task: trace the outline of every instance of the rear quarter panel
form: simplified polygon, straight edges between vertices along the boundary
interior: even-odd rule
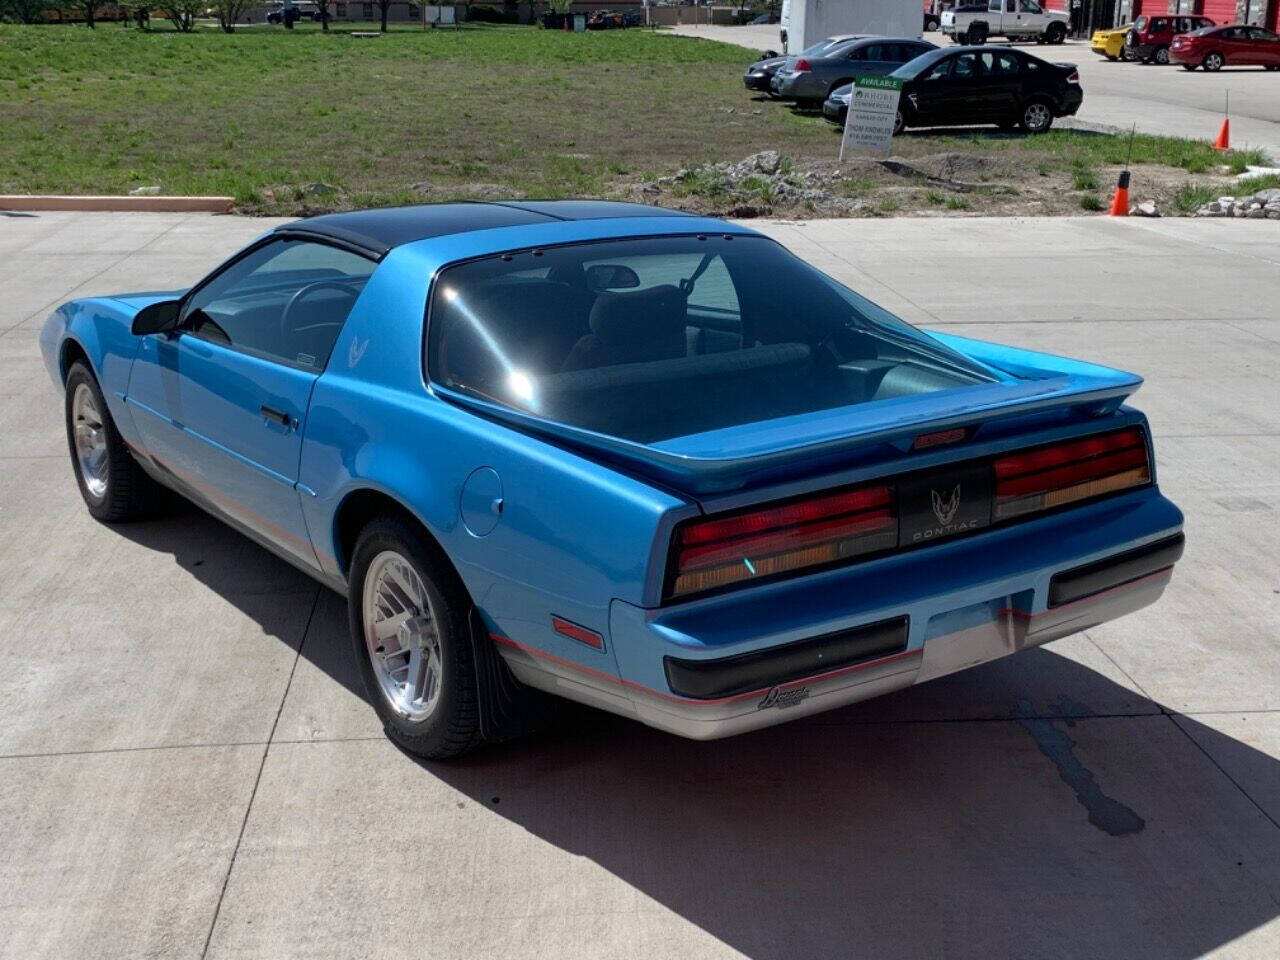
[[[490,629],[598,671],[617,675],[611,647],[599,652],[551,630],[552,612],[608,637],[609,602],[615,597],[642,603],[652,554],[664,547],[672,522],[698,510],[689,502],[451,404],[430,392],[422,375],[422,323],[431,268],[410,246],[395,249],[373,275],[335,346],[328,369],[315,385],[300,462],[303,510],[322,565],[332,580],[345,580],[347,561],[338,542],[336,519],[344,500],[358,490],[379,490],[396,500],[427,528],[449,556]],[[488,467],[499,476],[502,503],[500,516],[491,512],[492,491],[469,503],[470,530],[462,515],[463,486],[475,470]],[[492,531],[474,530],[493,521]]]

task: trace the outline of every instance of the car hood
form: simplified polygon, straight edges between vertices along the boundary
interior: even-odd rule
[[[1093,417],[1112,412],[1143,383],[1139,376],[1121,370],[939,333],[932,334],[946,345],[1012,376],[1006,380],[846,406],[736,426],[644,444],[548,421],[467,395],[436,387],[442,398],[594,459],[696,496],[724,492],[818,472],[862,458],[883,456],[886,443],[904,453],[920,434],[960,427],[972,429],[986,422],[1046,413]]]

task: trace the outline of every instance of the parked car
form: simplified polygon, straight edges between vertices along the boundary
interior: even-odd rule
[[[267,13],[267,22],[271,24],[282,24],[289,25],[305,18],[316,22],[321,19],[319,9],[313,4],[286,4],[275,8]]]
[[[828,48],[816,55],[791,58],[777,69],[771,81],[771,93],[783,99],[821,103],[838,87],[850,83],[855,74],[885,75],[924,53],[937,49],[932,43],[908,38],[890,38],[876,37],[855,40]]]
[[[894,134],[908,127],[954,126],[995,124],[1004,129],[1020,128],[1032,134],[1048,131],[1054,118],[1076,114],[1084,98],[1075,64],[1050,63],[1023,51],[1006,47],[945,48],[917,58],[891,74],[904,80]],[[823,105],[823,114],[829,121],[843,123],[849,102],[850,89],[840,88]]]
[[[745,70],[743,77],[744,85],[750,90],[772,93],[771,82],[776,71],[790,59],[795,59],[784,55],[771,54],[767,52]],[[856,35],[839,35],[825,38],[812,45],[800,54],[799,57],[817,56],[827,49],[856,39]]]
[[[1093,52],[1109,60],[1114,61],[1121,59],[1127,60],[1134,59],[1126,43],[1126,39],[1131,30],[1131,26],[1127,24],[1116,28],[1094,30],[1091,36],[1091,48]]]
[[[758,16],[748,22],[748,25],[767,25],[774,24],[779,22],[779,18],[777,14],[770,13],[766,13]]]
[[[1280,36],[1269,30],[1252,26],[1232,25],[1200,29],[1174,38],[1170,48],[1170,61],[1181,65],[1185,70],[1192,71],[1199,65],[1207,71],[1218,71],[1224,66],[1262,66],[1268,70],[1280,70]]]
[[[1169,63],[1169,53],[1174,37],[1215,25],[1214,21],[1207,17],[1195,15],[1172,15],[1168,16],[1141,16],[1136,19],[1126,39],[1126,45],[1133,59],[1162,64]]]
[[[1064,42],[1068,31],[1069,14],[1059,11],[1047,11],[1035,0],[991,0],[985,3],[963,3],[941,14],[941,31],[963,44],[984,44],[989,37],[1002,36],[1008,39],[1035,39],[1039,42],[1057,44]]]
[[[764,727],[895,690],[1098,625],[1156,601],[1182,551],[1182,513],[1159,492],[1147,419],[1125,401],[1142,379],[1115,369],[913,328],[804,263],[775,241],[734,223],[609,201],[559,201],[402,207],[319,216],[278,226],[187,290],[78,299],[57,308],[39,334],[45,361],[63,400],[72,471],[91,516],[114,525],[142,516],[158,485],[173,488],[348,599],[352,657],[388,735],[405,750],[435,759],[460,754],[506,731],[536,688],[702,740]]]

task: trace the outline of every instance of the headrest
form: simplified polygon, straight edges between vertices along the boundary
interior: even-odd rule
[[[590,330],[601,340],[607,342],[630,341],[638,337],[662,337],[678,333],[683,339],[687,313],[684,292],[674,285],[660,285],[642,291],[628,292],[602,292],[597,296],[589,317]]]

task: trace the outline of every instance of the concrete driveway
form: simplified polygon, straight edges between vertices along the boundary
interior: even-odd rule
[[[1259,67],[1229,68],[1212,75],[1199,70],[1191,74],[1177,67],[1106,61],[1092,52],[1086,40],[1071,40],[1058,47],[1019,44],[1031,53],[1055,61],[1077,63],[1085,93],[1084,103],[1076,119],[1084,123],[1127,130],[1135,123],[1137,132],[1213,141],[1220,127],[1229,93],[1232,145],[1259,147],[1267,151],[1275,163],[1280,165],[1280,73],[1268,73]],[[671,29],[674,34],[740,45],[754,53],[779,47],[778,26],[705,26],[682,25]],[[942,33],[926,33],[923,38],[941,46],[951,43]],[[750,55],[744,55],[743,68],[750,62]]]
[[[348,659],[344,603],[238,535],[195,511],[112,529],[92,522],[80,503],[67,460],[59,397],[39,363],[35,332],[50,308],[68,296],[187,284],[271,222],[227,217],[62,214],[0,218],[0,720],[0,956],[18,958],[616,957],[805,960],[837,956],[1103,958],[1275,957],[1280,951],[1280,398],[1280,224],[1268,221],[915,219],[761,225],[799,253],[914,321],[1137,369],[1149,378],[1137,398],[1154,423],[1162,487],[1187,511],[1188,553],[1158,606],[1080,636],[860,706],[726,742],[687,743],[590,710],[567,709],[563,730],[446,765],[414,763],[383,740]]]

